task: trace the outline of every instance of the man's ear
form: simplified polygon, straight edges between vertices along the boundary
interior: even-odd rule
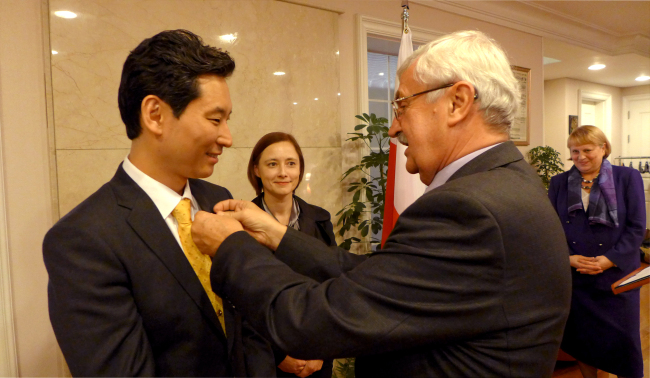
[[[462,121],[466,119],[471,110],[474,103],[474,87],[469,83],[464,81],[460,81],[450,88],[449,92],[450,98],[448,120],[450,126],[454,126]]]
[[[147,131],[159,137],[162,133],[163,127],[163,122],[165,119],[165,107],[169,106],[157,96],[153,95],[148,95],[142,100],[141,107],[141,123],[143,128],[143,132]]]

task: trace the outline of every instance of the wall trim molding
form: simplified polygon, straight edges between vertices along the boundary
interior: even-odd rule
[[[2,122],[0,113],[0,376],[18,376],[18,370],[16,346],[13,316],[13,306],[11,272],[9,249],[6,208],[4,165],[4,155],[2,152]]]
[[[633,53],[650,58],[650,37],[641,33],[632,35],[621,35],[601,27],[583,22],[583,21],[529,1],[508,1],[504,2],[494,1],[485,2],[481,1],[418,0],[412,0],[411,3],[485,21],[543,37],[561,41],[611,55],[619,55],[629,53]]]

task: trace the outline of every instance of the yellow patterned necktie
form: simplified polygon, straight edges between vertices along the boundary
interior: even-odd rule
[[[191,237],[191,228],[192,224],[191,215],[191,203],[189,198],[183,198],[172,212],[172,216],[178,221],[178,231],[183,250],[187,258],[198,277],[202,285],[210,300],[225,334],[226,331],[223,310],[222,299],[214,293],[211,287],[210,277],[211,261],[210,257],[201,253]]]

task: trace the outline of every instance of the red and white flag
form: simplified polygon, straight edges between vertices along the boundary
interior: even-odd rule
[[[418,198],[424,193],[426,187],[420,180],[419,175],[409,174],[406,169],[406,158],[404,154],[406,147],[400,143],[395,138],[391,138],[390,142],[389,161],[387,175],[386,193],[381,245],[383,245],[391,232],[400,214]],[[403,29],[398,59],[397,67],[400,67],[403,62],[413,53],[413,49],[411,33],[407,25]],[[396,91],[399,85],[399,76],[396,79]]]

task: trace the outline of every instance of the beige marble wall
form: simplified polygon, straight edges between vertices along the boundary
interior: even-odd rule
[[[320,205],[334,214],[341,208],[341,188],[338,180],[341,174],[341,143],[339,106],[338,15],[333,12],[287,3],[268,0],[149,0],[143,1],[121,0],[50,0],[51,47],[59,53],[52,56],[52,73],[59,202],[62,216],[111,178],[130,146],[117,106],[117,93],[122,65],[128,53],[142,40],[166,29],[188,29],[203,37],[206,43],[223,48],[232,54],[237,67],[229,82],[233,104],[233,113],[229,125],[233,135],[233,147],[225,151],[213,174],[208,180],[228,188],[235,198],[252,199],[255,195],[246,178],[246,167],[252,148],[261,136],[272,131],[291,132],[302,146],[310,181],[301,185],[296,193],[309,202]],[[68,10],[79,14],[75,19],[64,19],[52,15],[56,10]],[[235,33],[237,37],[234,43],[225,42],[218,37]],[[272,75],[277,71],[286,72],[283,76]]]

